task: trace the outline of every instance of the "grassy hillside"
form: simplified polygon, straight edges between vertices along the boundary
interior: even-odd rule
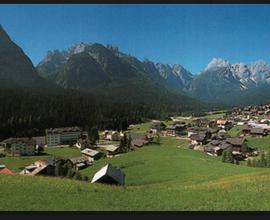
[[[237,137],[241,134],[243,127],[242,125],[237,125],[235,126],[228,131],[228,134],[232,137]]]
[[[187,145],[187,141],[170,138],[162,138],[162,145],[154,145],[145,147],[136,151],[121,155],[117,157],[97,161],[94,166],[81,171],[91,177],[97,170],[108,162],[122,169],[126,175],[126,183],[125,187],[95,184],[51,177],[27,177],[0,175],[1,186],[0,191],[0,210],[270,210],[270,169],[254,168],[245,166],[222,163],[219,158],[211,157],[204,153],[176,147],[180,145],[183,147]]]
[[[257,148],[261,150],[269,151],[270,149],[270,137],[269,135],[261,138],[254,138],[250,137],[246,138],[248,139],[248,144],[250,147]]]

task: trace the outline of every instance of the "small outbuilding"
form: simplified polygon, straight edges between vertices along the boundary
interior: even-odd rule
[[[124,185],[125,183],[125,175],[121,170],[114,167],[110,164],[108,164],[102,168],[97,172],[95,174],[91,182],[92,183],[102,183],[111,184]]]

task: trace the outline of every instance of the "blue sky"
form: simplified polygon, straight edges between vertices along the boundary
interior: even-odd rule
[[[118,5],[114,4],[102,5],[22,5],[0,5],[0,22],[14,41],[20,46],[31,59],[35,65],[45,56],[48,50],[57,49],[66,49],[76,42],[96,42],[118,46],[120,50],[142,59],[147,58],[153,61],[172,64],[179,63],[195,74],[205,68],[212,58],[217,57],[228,59],[231,63],[240,62],[251,62],[260,59],[270,62],[270,5],[185,5],[159,5],[155,4],[151,5],[144,4],[140,5]]]

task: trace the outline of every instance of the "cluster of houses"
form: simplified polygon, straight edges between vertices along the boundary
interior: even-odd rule
[[[268,103],[268,105],[250,106],[249,106],[242,108],[234,107],[231,114],[233,118],[239,118],[243,120],[248,120],[252,118],[257,118],[261,116],[262,117],[266,119],[270,119],[270,106]]]
[[[249,150],[248,151],[247,140],[243,137],[230,137],[226,131],[227,130],[221,129],[222,130],[214,129],[205,129],[203,130],[197,131],[197,133],[193,133],[189,136],[191,141],[191,143],[190,148],[196,150],[203,151],[212,156],[218,156],[222,155],[222,152],[228,148],[232,147],[232,153],[235,158],[239,160],[246,159],[250,156],[256,156],[257,152]]]
[[[87,137],[87,133],[82,131],[79,127],[66,127],[62,128],[46,129],[44,137],[20,138],[9,138],[0,142],[0,154],[11,156],[32,156],[36,154],[39,147],[53,147],[67,145],[76,147],[81,151],[81,156],[70,158],[51,157],[44,160],[37,160],[28,165],[19,173],[20,175],[31,176],[41,175],[54,176],[57,163],[60,162],[67,164],[74,170],[80,170],[92,165],[94,161],[104,157],[112,157],[122,153],[120,147],[119,143],[114,143],[120,140],[124,135],[122,132],[105,130],[102,135],[102,139],[107,142],[114,141],[113,143],[106,143],[91,144]],[[122,171],[108,164],[99,171],[93,178],[92,182],[102,182],[124,184],[124,175]],[[135,150],[151,142],[145,135],[141,136],[137,136],[132,134],[128,134],[132,136],[131,143],[131,150]],[[15,173],[3,165],[0,165],[0,173],[15,174]]]
[[[242,109],[240,108],[233,108],[233,110],[231,116],[230,115],[231,120],[234,120],[237,125],[243,125],[242,134],[240,135],[244,136],[249,135],[253,137],[262,137],[268,135],[270,131],[270,105],[262,105],[260,106],[249,106]]]
[[[253,137],[262,137],[268,135],[270,131],[270,105],[263,106],[249,106],[242,109],[238,108],[233,108],[232,113],[222,118],[210,120],[205,117],[199,118],[188,117],[190,123],[181,122],[178,117],[173,119],[169,126],[159,120],[153,120],[151,126],[150,130],[145,133],[126,133],[131,139],[130,149],[135,150],[149,144],[154,143],[154,141],[159,135],[164,136],[188,138],[190,141],[190,149],[202,151],[212,156],[220,156],[224,150],[231,147],[234,158],[238,160],[248,159],[248,157],[258,155],[257,151],[248,148],[247,143],[246,136],[249,135]],[[80,170],[92,165],[97,160],[104,157],[112,157],[122,153],[119,142],[124,136],[124,132],[105,130],[102,134],[102,141],[96,144],[91,144],[88,138],[87,132],[83,131],[80,127],[51,128],[45,130],[45,136],[26,138],[9,138],[0,142],[0,157],[5,154],[12,156],[31,156],[36,154],[39,147],[52,147],[66,145],[77,147],[81,151],[81,156],[67,159],[52,157],[45,160],[37,160],[25,167],[19,174],[31,176],[38,175],[53,175],[55,172],[56,164],[60,161],[67,163],[75,170]],[[102,182],[124,184],[124,175],[122,171],[108,164],[96,173],[91,182]],[[228,131],[236,125],[242,126],[241,133],[236,137],[230,137]],[[0,165],[0,173],[15,174],[15,172],[9,169],[4,165]]]

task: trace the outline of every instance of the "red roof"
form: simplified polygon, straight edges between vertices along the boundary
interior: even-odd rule
[[[2,169],[0,170],[0,174],[8,174],[12,175],[17,174],[15,172],[7,168]]]

